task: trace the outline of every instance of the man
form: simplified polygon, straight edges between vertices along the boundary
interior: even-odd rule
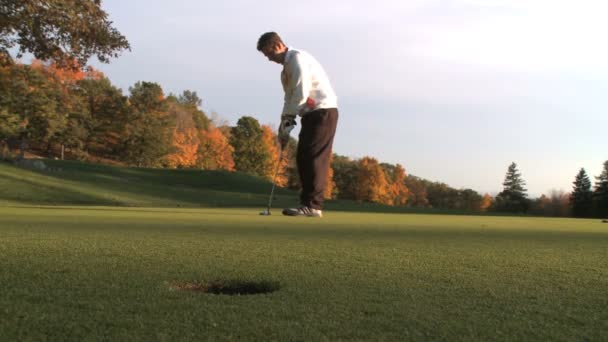
[[[293,49],[286,46],[276,32],[266,32],[258,40],[257,49],[261,52],[271,61],[283,65],[281,80],[285,94],[284,103],[278,135],[282,151],[288,143],[290,132],[296,124],[296,116],[301,116],[301,126],[296,157],[298,171],[302,188],[300,196],[300,206],[296,208],[288,208],[283,210],[284,215],[295,216],[322,217],[323,197],[328,174],[329,165],[338,117],[337,98],[324,70],[317,60],[305,51]]]

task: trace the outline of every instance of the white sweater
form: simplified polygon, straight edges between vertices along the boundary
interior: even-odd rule
[[[284,105],[282,115],[304,115],[308,112],[313,110],[325,108],[337,108],[337,98],[324,69],[316,59],[305,51],[289,48],[286,55],[281,74],[281,80],[285,94],[284,101]]]

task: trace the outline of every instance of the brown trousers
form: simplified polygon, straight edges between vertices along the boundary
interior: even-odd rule
[[[310,112],[304,115],[301,120],[301,130],[299,134],[299,139],[296,158],[299,175],[302,187],[300,198],[300,204],[316,209],[322,209],[324,193],[326,186],[330,159],[332,152],[332,147],[338,120],[338,111],[335,107],[328,109],[321,109]]]

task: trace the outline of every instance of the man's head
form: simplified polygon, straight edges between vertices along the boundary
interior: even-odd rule
[[[259,39],[257,45],[257,50],[261,52],[271,61],[281,64],[285,61],[285,55],[288,49],[281,39],[279,35],[275,32],[267,32],[262,35]]]

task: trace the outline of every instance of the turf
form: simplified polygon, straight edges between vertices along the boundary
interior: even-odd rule
[[[595,220],[329,212],[322,220],[256,215],[259,210],[214,208],[152,208],[0,206],[0,340],[382,340],[608,340],[608,224]],[[276,291],[265,294],[235,296],[180,290],[174,284],[213,281],[276,284]]]
[[[0,205],[96,205],[105,206],[190,208],[195,207],[248,207],[261,209],[267,205],[272,185],[266,179],[237,172],[133,168],[84,163],[75,161],[45,160],[48,169],[43,171],[24,168],[5,162],[0,162]],[[361,212],[416,213],[414,212],[458,214],[458,212],[434,209],[394,207],[343,200],[327,202],[325,206],[330,210]],[[298,192],[278,187],[275,192],[273,203],[275,207],[293,206],[297,203]]]

